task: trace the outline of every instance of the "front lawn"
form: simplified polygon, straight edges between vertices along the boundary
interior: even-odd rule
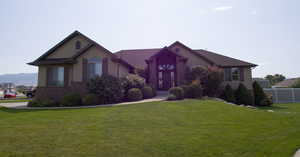
[[[185,157],[195,156],[201,157],[290,157],[300,146],[300,104],[280,104],[270,108],[252,109],[227,104],[215,101],[185,100],[174,102],[156,102],[123,106],[107,107],[84,109],[46,110],[17,110],[0,108],[0,156],[22,156],[26,157],[53,156],[75,157],[86,156],[117,157],[150,157],[154,156]],[[271,108],[275,112],[268,112]]]

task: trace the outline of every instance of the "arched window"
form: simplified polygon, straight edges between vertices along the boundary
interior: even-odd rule
[[[76,41],[75,46],[76,51],[77,50],[81,48],[81,42],[80,41]]]

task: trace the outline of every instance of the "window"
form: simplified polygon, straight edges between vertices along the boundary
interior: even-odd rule
[[[101,76],[102,74],[102,60],[99,58],[90,58],[92,59],[88,59],[87,68],[87,76],[88,74],[87,78],[89,79],[92,79],[98,76]]]
[[[81,42],[80,41],[76,41],[75,46],[76,51],[77,50],[81,48]]]
[[[48,73],[47,78],[49,79],[47,79],[48,81],[47,82],[49,86],[64,86],[64,67],[49,67],[47,73]]]
[[[237,81],[241,80],[240,77],[241,73],[240,75],[240,69],[238,68],[227,68],[225,69],[224,70],[224,77],[225,81]]]
[[[240,79],[240,69],[238,68],[232,68],[231,71],[231,76],[233,81],[239,81]]]

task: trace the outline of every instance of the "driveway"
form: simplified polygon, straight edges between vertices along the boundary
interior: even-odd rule
[[[27,103],[29,102],[17,102],[13,103],[0,103],[0,106],[8,108],[22,108],[27,107]]]

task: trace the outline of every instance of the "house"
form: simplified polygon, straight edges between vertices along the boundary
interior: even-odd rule
[[[300,78],[290,78],[292,79],[287,79],[275,84],[275,85],[271,87],[273,88],[290,88],[300,80]]]
[[[115,53],[109,51],[99,44],[78,31],[75,31],[44,54],[34,61],[27,64],[38,66],[38,86],[36,96],[40,98],[52,98],[59,99],[66,93],[71,92],[86,93],[85,85],[88,80],[96,76],[106,74],[118,77],[124,77],[130,73],[134,73],[137,69],[143,69],[147,71],[148,75],[148,83],[160,90],[166,90],[174,86],[181,85],[185,78],[185,72],[187,67],[202,66],[217,66],[223,69],[224,73],[224,84],[230,83],[236,89],[239,83],[244,83],[247,88],[251,89],[252,78],[251,69],[257,65],[218,54],[208,51],[200,49],[195,50],[188,47],[182,43],[177,41],[169,46],[161,48],[151,49],[122,50]]]
[[[271,88],[271,85],[269,80],[262,78],[253,78],[253,82],[257,82],[260,86],[260,87],[265,88]]]

